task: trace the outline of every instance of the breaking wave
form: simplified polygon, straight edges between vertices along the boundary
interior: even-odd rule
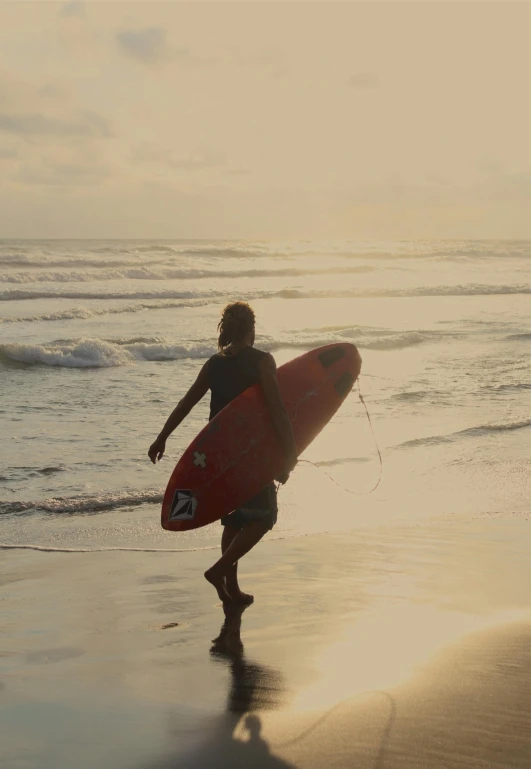
[[[84,547],[71,548],[32,544],[20,544],[0,543],[0,550],[30,550],[40,552],[63,553],[88,553],[111,552],[131,552],[154,553],[180,553],[197,552],[209,550],[218,550],[218,545],[189,548],[160,548],[138,547],[113,546],[99,547],[92,547],[88,548]]]
[[[361,348],[375,350],[395,350],[418,345],[422,343],[436,338],[435,335],[425,334],[417,332],[410,332],[385,336],[365,341],[360,341],[359,345]]]
[[[72,250],[81,249],[78,256],[67,252],[63,257],[57,253],[58,248],[52,247],[48,250],[35,253],[25,253],[32,245],[18,248],[11,246],[9,252],[0,254],[0,264],[9,267],[88,267],[131,266],[140,265],[142,260],[149,259],[150,264],[171,264],[174,259],[187,257],[211,259],[225,258],[244,259],[263,257],[285,256],[285,252],[276,252],[268,249],[248,246],[232,247],[222,243],[203,245],[167,245],[154,243],[141,245],[128,241],[123,241],[114,245],[95,246],[88,241],[79,241],[72,246]],[[58,242],[59,251],[63,244]],[[154,255],[155,259],[149,257]]]
[[[303,291],[299,289],[285,289],[272,293],[273,297],[292,299],[340,298],[357,298],[366,297],[371,298],[431,296],[458,296],[531,294],[531,286],[527,284],[500,285],[496,284],[468,284],[453,286],[424,286],[400,289],[349,289],[342,291]]]
[[[13,481],[18,482],[22,480],[26,480],[37,477],[46,477],[66,471],[66,467],[61,465],[62,466],[47,466],[43,467],[27,466],[19,466],[6,468],[0,475],[0,482],[8,483]]]
[[[0,241],[0,265],[13,266],[70,266],[81,268],[86,266],[101,267],[134,265],[148,258],[153,265],[156,259],[169,263],[176,258],[193,258],[216,260],[220,258],[244,259],[315,256],[322,257],[333,256],[348,259],[381,259],[385,260],[414,259],[463,260],[497,258],[527,258],[531,255],[530,242],[526,240],[508,240],[498,241],[484,240],[464,241],[456,240],[372,242],[336,241],[204,241],[102,241],[78,240],[74,241]]]
[[[476,426],[445,435],[440,435],[410,440],[400,444],[395,448],[409,448],[433,445],[455,441],[462,437],[488,436],[502,432],[519,430],[531,427],[531,419],[517,421],[504,423],[495,423]]]
[[[510,392],[518,392],[526,390],[531,390],[531,382],[520,382],[516,383],[509,383],[493,385],[486,385],[481,388],[483,390],[499,393]]]
[[[341,343],[347,340],[362,349],[381,351],[397,350],[418,345],[425,342],[436,341],[451,336],[427,332],[387,332],[382,329],[374,330],[357,327],[347,327],[318,336],[301,333],[295,338],[280,339],[259,343],[262,348],[272,351],[284,348],[290,348],[308,350],[334,343]]]
[[[88,309],[90,308],[76,307],[45,314],[29,316],[20,316],[0,318],[0,323],[32,322],[49,321],[56,321],[72,319],[86,319],[98,316],[111,314],[134,313],[149,310],[166,309],[188,307],[198,307],[210,304],[209,300],[198,300],[180,301],[164,300],[157,302],[146,302],[115,307]]]
[[[418,390],[416,391],[401,392],[391,396],[391,399],[396,401],[411,402],[416,402],[426,400],[433,400],[442,396],[446,396],[448,393],[437,390]]]
[[[241,271],[227,270],[221,271],[192,269],[155,270],[145,267],[140,267],[123,270],[116,270],[106,269],[99,272],[42,272],[36,273],[24,272],[0,274],[0,282],[8,283],[23,284],[46,282],[61,283],[91,282],[115,280],[151,280],[155,281],[174,280],[251,278],[300,277],[315,275],[366,273],[376,268],[368,266],[348,266],[342,267],[318,268],[249,269]]]
[[[46,345],[36,345],[17,343],[0,345],[0,361],[31,365],[43,365],[55,367],[78,368],[100,368],[132,365],[135,360],[158,361],[191,358],[208,358],[217,351],[217,345],[193,342],[182,345],[174,345],[157,341],[107,341],[100,339],[86,339],[57,341]]]
[[[46,344],[11,343],[0,345],[0,362],[6,364],[41,365],[66,368],[100,368],[131,365],[138,361],[170,361],[186,359],[206,359],[217,353],[217,341],[213,339],[205,341],[189,341],[182,343],[174,343],[159,337],[132,337],[134,338],[110,339],[86,338],[56,341]],[[344,330],[338,334],[329,334],[321,336],[301,335],[297,338],[258,339],[257,343],[261,349],[273,352],[282,349],[308,350],[347,339],[362,349],[382,350],[397,350],[443,337],[419,332],[373,335],[354,328]]]
[[[12,258],[0,257],[0,266],[7,268],[11,267],[46,268],[100,268],[104,270],[111,268],[130,267],[143,267],[139,259],[116,259],[108,260],[77,257],[52,257],[38,258],[14,255]],[[167,260],[163,259],[150,260],[150,266],[162,265],[167,264]],[[6,273],[7,276],[12,273]]]
[[[51,498],[43,500],[0,502],[0,515],[18,515],[28,513],[41,512],[59,515],[64,514],[87,514],[113,510],[117,508],[138,506],[144,504],[161,504],[164,492],[160,489],[155,490],[114,492],[106,492],[93,496],[80,496]]]
[[[215,300],[227,295],[218,291],[208,291],[199,293],[194,291],[161,290],[130,292],[125,291],[103,292],[57,291],[36,291],[17,289],[9,289],[0,293],[0,300],[5,301],[43,299],[67,299],[84,300],[97,299],[101,300],[142,299],[196,299],[201,298]]]
[[[344,464],[359,463],[372,461],[372,457],[349,457],[337,458],[326,460],[316,461],[312,463],[317,467],[329,467],[342,465]]]
[[[239,294],[248,300],[273,298],[294,299],[369,298],[435,296],[462,296],[531,294],[531,286],[527,284],[500,285],[496,284],[469,284],[453,286],[424,286],[400,289],[360,289],[305,291],[295,288],[284,289],[277,291],[257,291],[247,292],[240,290]],[[225,299],[227,295],[224,291],[177,291],[172,289],[135,291],[82,292],[73,290],[57,291],[17,289],[8,289],[0,293],[0,301],[43,299],[108,300],[147,299],[200,299],[213,301]]]

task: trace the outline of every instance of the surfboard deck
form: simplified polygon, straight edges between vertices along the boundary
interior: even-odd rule
[[[165,530],[184,531],[204,526],[217,520],[243,505],[280,474],[283,464],[281,445],[271,421],[268,408],[260,385],[254,385],[242,393],[212,419],[196,437],[182,455],[170,478],[162,503],[161,524]],[[326,345],[306,353],[279,367],[277,373],[280,391],[292,425],[299,456],[331,419],[351,390],[360,372],[360,358],[355,346],[348,343]]]

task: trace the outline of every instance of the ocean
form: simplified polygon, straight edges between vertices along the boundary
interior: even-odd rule
[[[0,241],[0,545],[68,550],[188,550],[219,547],[220,524],[186,533],[164,532],[159,525],[162,492],[178,457],[208,418],[208,396],[169,439],[165,458],[153,467],[146,452],[172,409],[193,381],[204,361],[216,351],[216,327],[223,305],[237,299],[251,302],[257,315],[257,346],[273,352],[278,364],[317,346],[345,340],[357,344],[364,361],[360,384],[384,463],[381,481],[374,493],[368,493],[380,478],[379,454],[356,387],[334,419],[303,455],[316,466],[301,463],[279,493],[279,520],[269,538],[289,538],[324,532],[359,531],[372,527],[431,519],[439,525],[457,518],[528,516],[531,496],[531,250],[529,241],[264,242],[232,241]]]

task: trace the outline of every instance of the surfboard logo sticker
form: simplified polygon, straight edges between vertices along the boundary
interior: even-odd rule
[[[196,451],[194,453],[194,459],[193,464],[197,467],[201,467],[202,469],[206,469],[207,463],[207,458],[205,453]]]
[[[175,491],[172,503],[169,518],[170,521],[181,520],[192,520],[194,519],[197,507],[197,500],[190,489],[179,489]]]

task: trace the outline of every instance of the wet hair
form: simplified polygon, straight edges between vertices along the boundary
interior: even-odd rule
[[[223,311],[221,319],[218,325],[218,349],[221,352],[232,343],[237,343],[243,340],[247,333],[254,329],[255,321],[255,315],[250,305],[245,302],[237,301],[226,306]]]

